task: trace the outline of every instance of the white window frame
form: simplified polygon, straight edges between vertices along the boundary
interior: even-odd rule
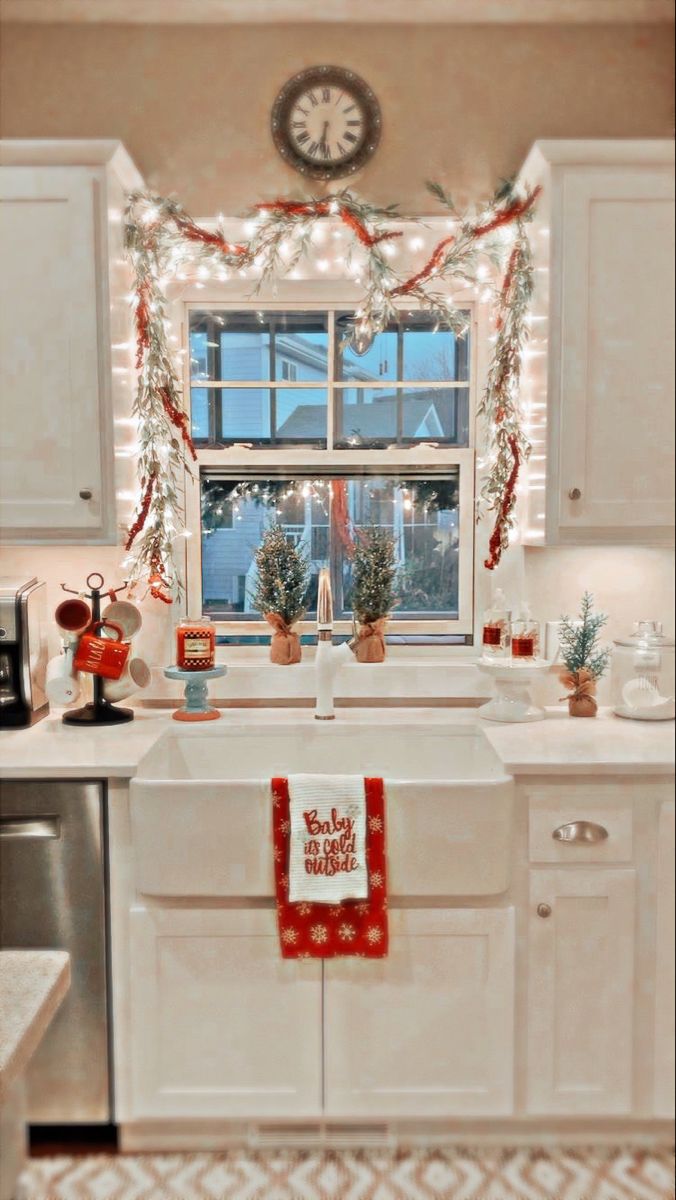
[[[426,444],[403,448],[347,450],[287,447],[246,447],[239,445],[219,449],[199,447],[192,477],[186,477],[185,514],[187,531],[185,564],[186,584],[186,609],[191,615],[202,613],[202,581],[199,474],[211,468],[246,477],[251,470],[268,468],[298,476],[320,468],[342,474],[367,467],[381,469],[383,473],[415,473],[424,478],[426,472],[459,468],[459,568],[458,619],[433,618],[397,620],[395,612],[387,630],[397,635],[472,635],[476,626],[475,564],[476,460],[476,410],[485,365],[488,328],[485,305],[480,304],[475,289],[464,289],[453,292],[456,307],[470,311],[469,447],[436,447]],[[174,343],[183,351],[185,401],[190,401],[189,312],[194,309],[289,311],[341,311],[359,304],[362,295],[358,287],[343,275],[324,274],[322,278],[312,275],[298,279],[282,279],[252,294],[252,280],[189,282],[173,290],[170,307]],[[269,626],[264,620],[216,620],[217,633],[235,638],[269,635]],[[331,400],[335,378],[333,339],[329,338],[327,429],[327,445],[332,446],[334,409]],[[227,234],[235,239],[242,234],[241,222],[228,222]],[[446,226],[434,217],[428,221],[433,239]],[[350,621],[336,620],[336,633],[350,633]],[[314,633],[314,621],[303,621],[299,628],[301,633]],[[411,311],[414,305],[401,304],[402,311]],[[416,381],[404,381],[405,386],[416,387]],[[307,386],[325,386],[312,380]],[[442,381],[438,387],[450,386]]]

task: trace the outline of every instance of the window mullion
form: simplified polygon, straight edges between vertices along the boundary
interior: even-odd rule
[[[326,430],[327,444],[327,450],[332,451],[335,447],[335,401],[336,391],[334,387],[336,362],[335,347],[335,311],[331,308],[327,313],[327,338],[328,342],[327,353],[327,426]]]

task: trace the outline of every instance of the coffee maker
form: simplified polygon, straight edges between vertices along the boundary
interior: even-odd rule
[[[0,729],[30,726],[48,712],[48,705],[45,689],[47,654],[46,586],[35,579],[0,577]]]

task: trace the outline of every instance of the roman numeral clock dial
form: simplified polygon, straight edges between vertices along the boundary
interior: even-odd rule
[[[279,93],[272,112],[272,132],[275,143],[282,157],[299,172],[313,178],[331,180],[353,174],[365,164],[377,148],[381,130],[381,114],[375,95],[364,81],[352,72],[341,68],[325,66],[304,71],[290,80]]]

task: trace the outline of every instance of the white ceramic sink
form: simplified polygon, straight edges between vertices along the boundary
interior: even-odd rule
[[[270,778],[297,773],[380,775],[386,782],[389,885],[391,895],[418,897],[496,895],[508,888],[511,867],[513,782],[507,775],[482,732],[473,725],[431,726],[422,722],[388,724],[385,713],[381,724],[344,718],[335,723],[233,724],[168,731],[147,754],[130,786],[131,819],[135,882],[139,892],[150,896],[227,898],[242,897],[272,898],[273,890]]]
[[[165,734],[140,763],[137,779],[186,781],[269,781],[272,777],[300,773],[323,774],[356,774],[382,777],[388,781],[439,781],[447,784],[462,781],[494,781],[505,776],[502,766],[481,730],[471,727],[431,728],[415,723],[392,726],[329,724],[297,726],[211,727],[205,732],[194,729]]]

